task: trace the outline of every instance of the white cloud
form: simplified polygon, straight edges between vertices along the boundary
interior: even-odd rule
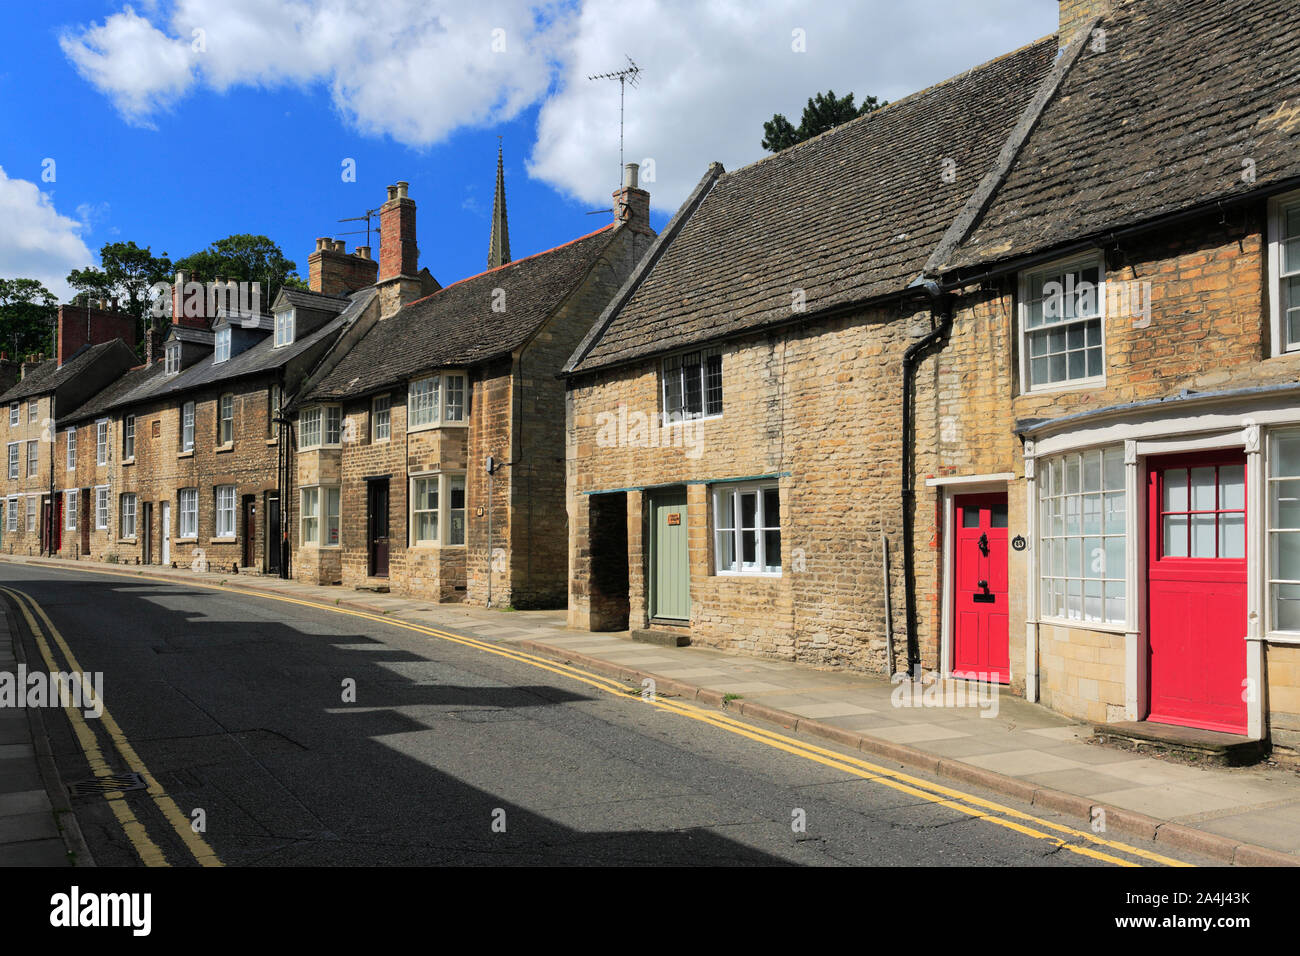
[[[6,224],[0,231],[0,276],[7,278],[32,278],[40,280],[62,302],[73,295],[66,282],[66,275],[74,268],[84,268],[94,263],[94,257],[82,238],[83,224],[56,211],[51,196],[29,181],[9,178],[0,166],[0,221]]]
[[[1054,31],[1058,4],[1049,0],[985,0],[978,4],[945,0],[915,0],[911,3],[809,3],[805,0],[710,0],[709,4],[686,0],[586,0],[575,35],[564,52],[564,74],[558,92],[543,104],[530,172],[585,202],[607,201],[618,182],[618,83],[588,80],[586,76],[622,68],[626,53],[644,70],[637,88],[626,91],[625,162],[654,159],[655,182],[644,183],[657,209],[674,210],[704,174],[709,162],[717,160],[730,170],[762,157],[763,122],[781,111],[797,126],[807,98],[823,90],[895,100]],[[803,30],[806,52],[794,52],[795,30]]]
[[[1057,19],[1056,0],[917,0],[901,5],[878,0],[811,4],[804,0],[546,0],[177,0],[166,20],[125,10],[62,38],[66,55],[132,122],[145,122],[199,84],[221,91],[236,86],[323,85],[331,91],[336,108],[357,129],[419,148],[439,142],[460,127],[504,123],[534,103],[542,103],[529,173],[585,203],[605,203],[618,181],[618,83],[588,80],[587,75],[620,69],[627,53],[645,70],[638,88],[627,91],[626,160],[655,159],[654,180],[646,183],[656,208],[671,210],[685,197],[712,159],[732,168],[761,157],[762,122],[781,111],[797,124],[807,97],[827,89],[894,100],[1053,31]],[[794,30],[804,30],[806,53],[792,50]]]

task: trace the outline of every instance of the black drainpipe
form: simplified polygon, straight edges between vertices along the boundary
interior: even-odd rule
[[[921,658],[916,628],[915,573],[913,554],[913,523],[915,502],[913,420],[913,381],[916,366],[932,346],[945,344],[951,330],[953,320],[951,295],[941,292],[937,283],[922,276],[912,285],[923,290],[930,296],[932,316],[937,311],[941,323],[924,337],[907,348],[902,361],[903,384],[902,405],[902,482],[903,560],[906,636],[909,673],[915,678],[920,678]]]

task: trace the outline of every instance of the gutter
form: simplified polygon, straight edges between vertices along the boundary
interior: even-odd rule
[[[945,345],[952,329],[953,311],[951,295],[943,292],[937,282],[922,275],[908,287],[926,292],[930,299],[932,314],[939,313],[940,324],[906,349],[902,362],[902,488],[900,501],[902,509],[903,543],[902,551],[904,583],[907,668],[915,680],[920,678],[921,658],[916,622],[915,567],[913,543],[915,491],[914,477],[913,384],[916,367],[931,347]],[[894,669],[896,663],[891,659],[889,666]]]

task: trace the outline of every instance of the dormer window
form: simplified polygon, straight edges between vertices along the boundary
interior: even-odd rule
[[[173,342],[166,347],[165,354],[165,372],[168,374],[174,374],[180,371],[181,365],[181,348],[179,342]]]
[[[217,330],[215,338],[214,364],[228,361],[230,357],[231,343],[231,328],[228,326]]]
[[[275,319],[274,347],[279,347],[290,344],[294,341],[295,323],[295,310],[289,309],[276,314]]]

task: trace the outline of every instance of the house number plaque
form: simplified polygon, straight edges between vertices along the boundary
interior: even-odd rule
[[[681,517],[680,513],[667,513],[667,524],[670,526],[679,526],[681,523]]]

